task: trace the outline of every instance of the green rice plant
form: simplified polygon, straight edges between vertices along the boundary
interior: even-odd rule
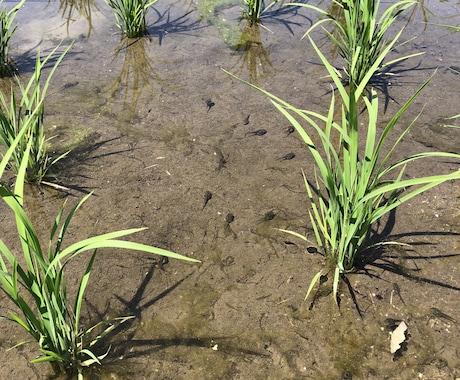
[[[124,34],[129,38],[138,38],[149,33],[148,32],[146,22],[146,16],[148,9],[158,0],[104,0],[115,12],[116,23],[120,30]]]
[[[57,58],[43,85],[41,83],[42,72],[44,67],[54,55],[59,46],[41,61],[40,53],[37,54],[35,70],[28,83],[24,86],[18,77],[16,78],[21,97],[17,99],[14,86],[11,86],[10,96],[8,101],[4,94],[0,91],[0,144],[8,149],[26,124],[30,126],[23,135],[11,157],[8,167],[17,174],[22,163],[26,146],[31,142],[31,147],[25,179],[27,183],[40,183],[49,173],[50,168],[65,156],[68,152],[55,157],[50,157],[47,151],[48,140],[45,135],[44,118],[44,102],[49,84],[56,69],[70,48],[70,46]]]
[[[0,11],[0,77],[3,77],[9,75],[13,72],[11,63],[9,57],[9,42],[17,27],[17,25],[13,26],[14,19],[18,10],[21,8],[25,1],[26,0],[22,0],[8,12],[4,6]],[[3,0],[1,0],[0,5],[3,5]]]
[[[460,118],[460,114],[459,114],[446,118],[446,120],[450,120]],[[454,125],[443,125],[446,127],[456,128],[460,128],[460,126]]]
[[[459,159],[460,155],[442,152],[428,152],[420,153],[392,162],[392,155],[399,144],[416,122],[418,115],[401,133],[388,151],[383,151],[392,132],[403,114],[429,82],[431,77],[420,87],[381,130],[378,118],[379,107],[377,93],[372,88],[370,98],[362,97],[366,76],[357,88],[352,81],[347,91],[335,69],[310,38],[312,44],[338,89],[342,101],[341,112],[337,121],[335,96],[333,95],[327,115],[297,108],[266,91],[246,82],[250,86],[257,89],[267,95],[275,106],[289,121],[295,128],[308,148],[316,163],[315,178],[310,182],[303,173],[305,187],[311,206],[309,214],[318,250],[324,255],[327,263],[327,272],[333,269],[333,295],[336,302],[340,278],[348,273],[355,271],[357,262],[365,262],[364,256],[372,248],[397,242],[384,242],[370,243],[372,228],[381,218],[408,200],[446,181],[460,179],[460,170],[447,174],[405,179],[407,165],[421,159],[438,158],[452,158]],[[306,294],[306,299],[324,272],[324,269],[314,275]],[[281,230],[308,241],[307,237],[295,231]],[[317,134],[321,144],[315,144],[311,133]],[[360,98],[366,106],[364,112],[357,104]],[[336,133],[340,139],[338,145],[333,143]],[[360,122],[367,123],[367,128],[360,127]],[[360,150],[361,142],[365,143],[364,148]],[[377,70],[377,64],[370,69]],[[370,71],[367,76],[371,76],[374,71]],[[309,125],[303,127],[302,123]]]
[[[16,307],[17,311],[10,310],[9,315],[0,318],[19,324],[39,346],[40,354],[31,363],[49,362],[56,373],[72,375],[77,374],[79,380],[83,378],[84,368],[100,362],[109,352],[98,354],[95,350],[95,346],[114,329],[116,323],[121,323],[133,317],[124,317],[101,321],[93,326],[85,329],[80,322],[84,295],[87,288],[98,248],[118,248],[145,252],[193,262],[199,261],[172,252],[146,245],[118,239],[144,229],[136,228],[108,233],[85,239],[65,247],[64,242],[68,228],[76,212],[88,198],[90,194],[85,197],[64,216],[64,205],[58,213],[50,233],[47,248],[42,244],[36,230],[23,208],[24,194],[24,183],[28,159],[33,143],[29,138],[20,166],[13,191],[7,186],[0,183],[0,196],[13,212],[22,249],[22,257],[19,257],[0,239],[0,288]],[[71,301],[66,288],[67,265],[74,257],[90,251],[90,257],[83,274],[80,278],[75,298]],[[0,164],[0,178],[21,140],[31,127],[32,122],[29,118],[6,152]],[[28,343],[24,341],[19,343],[15,347]],[[40,112],[38,108],[31,113]]]
[[[348,0],[340,1],[333,0],[333,2],[342,12],[331,14],[318,7],[308,4],[291,3],[287,5],[296,5],[315,10],[325,17],[311,26],[304,35],[304,37],[308,35],[319,26],[331,22],[335,32],[325,31],[338,50],[345,63],[344,72],[349,82],[353,81],[356,85],[360,84],[380,56],[389,46],[393,47],[403,31],[404,27],[391,39],[386,38],[388,31],[406,10],[419,4],[418,0],[401,0],[391,4],[379,17],[380,0]],[[415,53],[389,61],[385,63],[381,62],[374,74],[382,73],[391,66],[403,60],[419,55],[424,53]]]
[[[255,24],[260,23],[261,19],[262,13],[266,11],[279,2],[279,0],[274,0],[266,6],[264,0],[240,0],[243,12],[243,17],[249,21],[251,25]]]

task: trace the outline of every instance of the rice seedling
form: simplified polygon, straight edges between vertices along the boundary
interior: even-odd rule
[[[260,23],[261,19],[262,13],[266,11],[279,2],[279,0],[274,0],[266,6],[264,0],[241,0],[241,4],[243,12],[243,17],[249,21],[251,25],[255,24]]]
[[[318,12],[325,17],[313,24],[303,36],[309,35],[315,29],[323,24],[331,22],[335,32],[325,31],[338,50],[345,63],[344,71],[348,81],[353,81],[356,85],[360,84],[376,61],[389,46],[393,47],[403,31],[403,26],[393,38],[387,39],[386,35],[404,11],[419,4],[417,0],[400,0],[390,5],[383,13],[379,11],[380,5],[380,0],[345,0],[340,2],[333,0],[335,6],[333,10],[339,8],[340,12],[329,13],[318,7],[308,4],[291,3],[287,5],[295,5],[305,7]],[[393,65],[408,58],[417,56],[424,53],[417,53],[397,58],[386,63],[380,62],[378,66],[378,70],[374,71],[374,75],[385,73]]]
[[[148,9],[158,0],[104,0],[115,12],[116,23],[121,32],[129,38],[138,38],[148,34],[146,22],[146,16]]]
[[[44,67],[54,55],[59,46],[41,61],[40,53],[37,54],[35,71],[25,87],[17,76],[17,82],[20,92],[21,98],[17,99],[15,88],[11,86],[10,97],[7,101],[4,94],[0,91],[0,144],[8,149],[21,131],[24,129],[24,125],[29,125],[11,156],[8,166],[13,172],[17,173],[22,163],[26,146],[31,142],[31,149],[28,155],[28,164],[25,179],[27,183],[40,183],[47,176],[51,167],[64,157],[67,153],[54,157],[49,156],[47,149],[48,140],[45,135],[44,118],[44,102],[49,84],[56,69],[70,48],[70,46],[57,58],[43,85],[41,83],[42,72]]]
[[[366,82],[379,67],[375,64],[356,88],[352,81],[347,91],[335,69],[310,38],[311,43],[333,80],[342,101],[341,111],[338,122],[335,113],[336,100],[333,94],[327,115],[297,108],[266,91],[246,82],[250,86],[257,89],[267,95],[275,106],[295,128],[308,148],[316,164],[315,178],[310,182],[303,173],[305,187],[311,206],[309,213],[317,248],[325,257],[327,264],[326,272],[333,270],[333,295],[336,302],[340,279],[348,273],[355,271],[357,262],[364,262],[365,254],[373,248],[398,242],[384,242],[370,243],[372,228],[383,216],[414,197],[446,181],[460,179],[460,169],[452,173],[416,178],[404,179],[407,165],[421,159],[438,158],[452,158],[459,159],[460,155],[442,152],[428,152],[420,153],[392,162],[392,156],[398,145],[417,121],[418,116],[405,128],[388,151],[382,150],[395,126],[408,107],[412,104],[420,92],[428,85],[431,77],[418,89],[383,128],[379,134],[380,124],[378,120],[379,105],[376,91],[372,89],[369,98],[362,96]],[[320,277],[326,273],[322,270],[315,274],[306,293],[307,298]],[[295,231],[281,230],[304,240],[309,241],[307,237]],[[363,113],[357,105],[359,99],[363,100],[365,107]],[[332,136],[338,133],[340,139],[339,143],[334,145]],[[318,144],[313,143],[312,132],[322,141]],[[367,121],[367,128],[360,127],[360,123]],[[360,142],[364,142],[364,149],[360,151]],[[309,125],[303,127],[301,123]]]
[[[11,75],[13,71],[9,56],[9,42],[15,31],[18,25],[13,26],[14,19],[18,10],[21,8],[25,1],[26,0],[22,0],[8,12],[4,6],[0,11],[0,77]],[[3,0],[1,0],[0,5],[3,5]]]
[[[64,205],[58,213],[50,233],[47,248],[43,245],[33,225],[23,208],[24,196],[24,184],[29,156],[34,142],[29,138],[26,146],[13,191],[7,186],[0,183],[0,196],[13,212],[22,249],[22,257],[19,257],[0,239],[0,288],[17,308],[0,318],[14,322],[21,326],[38,345],[40,353],[31,363],[49,363],[57,374],[77,375],[79,380],[83,379],[84,368],[100,362],[109,352],[99,353],[96,349],[97,344],[114,329],[117,323],[122,323],[133,317],[130,316],[101,321],[90,328],[83,328],[81,321],[84,294],[87,288],[98,248],[117,248],[140,251],[193,262],[199,261],[172,252],[146,245],[119,239],[143,230],[143,228],[136,228],[108,233],[85,239],[65,247],[64,242],[68,228],[76,212],[88,198],[90,194],[85,197],[64,216]],[[75,257],[86,252],[90,253],[89,261],[79,281],[75,297],[72,302],[66,288],[67,264]],[[0,178],[21,140],[32,126],[32,118],[27,121],[7,150],[0,164]],[[29,343],[29,341],[21,341],[15,347]],[[41,111],[37,108],[30,111],[33,113]]]

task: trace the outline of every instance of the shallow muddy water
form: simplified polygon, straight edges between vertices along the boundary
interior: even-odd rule
[[[112,348],[102,367],[87,374],[88,379],[455,379],[460,377],[459,343],[460,238],[460,183],[446,183],[400,207],[379,230],[383,238],[412,244],[408,247],[385,250],[361,272],[349,276],[360,314],[343,283],[340,312],[329,294],[328,282],[319,288],[313,301],[303,299],[311,278],[324,264],[321,256],[305,252],[308,245],[276,230],[281,227],[312,235],[301,169],[309,176],[314,174],[313,160],[296,133],[288,134],[289,124],[266,97],[222,72],[221,67],[270,91],[300,108],[326,113],[329,104],[331,83],[308,41],[300,38],[318,16],[304,9],[286,9],[270,12],[263,20],[263,27],[248,29],[239,21],[240,5],[226,1],[159,1],[148,14],[150,37],[134,42],[121,41],[112,13],[104,3],[92,1],[79,8],[62,2],[27,2],[15,17],[19,25],[12,41],[12,56],[24,78],[32,71],[38,48],[44,55],[61,42],[62,48],[74,44],[53,77],[45,106],[52,150],[73,152],[58,166],[57,181],[73,190],[63,194],[45,187],[28,189],[27,208],[45,237],[64,198],[71,206],[90,190],[95,193],[75,217],[68,242],[113,230],[144,225],[150,229],[131,238],[202,260],[199,266],[171,260],[166,265],[145,254],[101,250],[96,261],[86,298],[83,323],[88,327],[102,319],[123,315],[137,316],[104,342]],[[426,54],[397,65],[392,76],[378,82],[382,122],[391,118],[397,110],[437,68],[435,77],[402,119],[397,134],[425,107],[410,135],[401,142],[395,158],[427,150],[443,150],[460,153],[460,130],[443,126],[460,122],[445,118],[459,113],[459,34],[431,24],[460,25],[459,2],[424,1],[432,12],[426,25],[420,8],[408,25],[401,41],[411,40],[394,51],[394,57],[422,51]],[[51,377],[48,366],[29,364],[37,353],[34,344],[8,351],[10,347],[26,338],[21,329],[2,320],[0,334],[1,361],[0,378],[43,379]],[[401,355],[390,354],[389,319],[405,321],[408,326],[407,343]],[[459,163],[430,159],[408,169],[408,175],[445,173],[457,169]],[[0,207],[1,238],[12,247],[18,247],[12,218],[2,203]],[[73,290],[88,258],[81,256],[68,269],[68,287]],[[312,35],[326,54],[333,54],[320,32]],[[8,312],[7,299],[1,298],[1,313]]]

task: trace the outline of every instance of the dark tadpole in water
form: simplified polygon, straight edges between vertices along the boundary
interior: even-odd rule
[[[232,213],[228,213],[225,218],[224,233],[225,237],[232,235],[235,240],[237,237],[236,233],[232,230],[231,226],[230,226],[233,222],[235,218],[233,214]]]
[[[217,172],[220,172],[225,166],[226,168],[227,161],[227,157],[226,159],[222,152],[219,148],[215,148],[215,153],[218,158],[218,165],[216,169]]]
[[[164,256],[160,256],[160,258],[156,259],[155,266],[157,268],[161,270],[165,270],[164,267],[165,265],[169,263],[169,261],[168,257]]]
[[[268,211],[264,216],[262,220],[265,221],[270,221],[274,219],[275,215],[276,214],[272,211]]]
[[[206,101],[207,111],[208,113],[210,109],[214,106],[215,106],[215,104],[211,99],[207,99]]]
[[[234,220],[235,217],[234,216],[232,213],[229,213],[227,214],[225,219],[228,224],[231,224]]]
[[[73,81],[75,82],[71,82],[65,83],[62,87],[62,89],[66,89],[74,87],[78,85],[80,83],[77,81]]]
[[[393,293],[395,294],[399,297],[400,301],[405,305],[405,303],[400,293],[400,289],[398,285],[399,284],[393,283],[392,286],[392,295]]]
[[[308,253],[314,254],[318,253],[318,251],[316,247],[307,247],[306,249]]]
[[[204,195],[204,204],[202,209],[204,209],[208,203],[212,198],[212,193],[208,191],[206,191]]]
[[[434,307],[430,308],[430,316],[438,318],[446,320],[444,321],[449,321],[454,323],[457,324],[457,320],[450,316],[442,312],[438,309]]]
[[[279,159],[280,161],[289,160],[293,160],[291,159],[295,158],[295,154],[293,153],[289,153]]]
[[[249,132],[248,132],[244,135],[246,136],[250,135],[255,136],[262,136],[266,134],[268,132],[264,129],[260,129],[255,131]]]
[[[287,136],[288,136],[294,132],[295,132],[295,130],[294,126],[289,126],[286,130]]]
[[[250,116],[249,114],[243,121],[243,125],[248,125],[249,124],[249,120]]]

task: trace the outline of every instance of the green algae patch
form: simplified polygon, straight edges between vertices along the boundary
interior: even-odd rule
[[[224,15],[224,11],[235,6],[235,2],[230,0],[198,0],[197,8],[201,15],[201,17],[207,20],[218,29],[220,35],[225,43],[230,46],[233,47],[237,45],[241,37],[242,32],[239,24],[232,20],[227,19]]]

